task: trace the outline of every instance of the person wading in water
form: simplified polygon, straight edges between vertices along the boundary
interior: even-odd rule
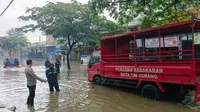
[[[49,68],[50,62],[48,58],[46,58],[45,64],[45,68]]]
[[[32,68],[32,60],[28,60],[26,61],[27,67],[25,69],[25,73],[27,80],[27,86],[29,90],[29,95],[27,101],[27,105],[33,106],[34,104],[35,91],[36,87],[36,80],[38,80],[42,82],[45,82],[46,84],[47,81],[41,78],[36,75]]]
[[[56,71],[55,72],[54,64],[51,63],[49,69],[46,70],[46,75],[49,85],[50,92],[54,92],[54,87],[58,93],[60,91],[58,83],[58,78],[57,80],[58,76],[58,75]]]
[[[58,77],[59,81],[60,79],[60,70],[61,64],[59,60],[60,59],[56,59],[55,66]]]

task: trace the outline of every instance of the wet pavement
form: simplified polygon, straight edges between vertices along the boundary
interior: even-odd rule
[[[58,94],[57,92],[50,94],[49,92],[48,83],[43,83],[37,82],[35,102],[35,107],[27,107],[26,101],[28,94],[28,90],[26,87],[26,80],[25,76],[23,72],[25,68],[17,69],[5,69],[0,65],[0,102],[9,106],[14,106],[18,107],[16,112],[198,112],[199,110],[188,108],[178,103],[173,102],[169,101],[159,101],[159,102],[146,99],[135,93],[125,89],[120,89],[116,87],[100,86],[94,85],[87,81],[87,77],[86,66],[80,64],[76,62],[72,62],[72,70],[68,73],[67,68],[64,64],[61,69],[61,79],[59,82],[61,91]],[[43,61],[38,61],[33,63],[34,64],[33,68],[36,74],[41,77],[45,79],[45,69],[43,65]]]

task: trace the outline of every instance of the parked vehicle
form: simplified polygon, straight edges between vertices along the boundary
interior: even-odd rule
[[[199,37],[195,37],[200,35],[200,20],[192,16],[192,19],[180,22],[172,23],[166,25],[150,28],[143,30],[139,30],[124,34],[109,36],[101,38],[101,43],[100,50],[94,52],[90,59],[88,66],[88,80],[97,84],[109,84],[122,86],[126,86],[138,89],[141,91],[142,96],[153,99],[158,100],[161,98],[161,94],[166,93],[174,95],[182,96],[183,99],[185,95],[189,95],[193,90],[195,93],[195,102],[200,101],[200,44],[195,44],[194,39]]]
[[[80,58],[81,62],[80,63],[84,65],[87,65],[90,58],[90,56],[88,55],[81,55]]]

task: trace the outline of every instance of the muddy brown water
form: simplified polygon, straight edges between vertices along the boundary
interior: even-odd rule
[[[142,97],[138,94],[121,89],[117,87],[98,86],[91,83],[87,81],[87,75],[86,66],[80,64],[76,62],[72,62],[72,69],[69,73],[65,65],[62,66],[61,71],[61,80],[59,81],[61,92],[57,93],[50,94],[49,92],[48,83],[43,83],[37,82],[35,102],[35,107],[27,107],[26,101],[28,94],[28,90],[26,87],[26,80],[25,76],[23,72],[25,68],[17,69],[4,69],[1,65],[0,72],[0,102],[9,106],[13,105],[17,107],[17,112],[198,112],[199,110],[188,108],[179,103],[168,101],[154,101],[146,99]],[[43,61],[34,62],[33,68],[36,74],[41,77],[45,78],[45,70],[44,66]]]

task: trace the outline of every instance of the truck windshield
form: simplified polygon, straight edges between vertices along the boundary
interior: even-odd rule
[[[93,53],[93,54],[90,59],[89,64],[90,69],[95,63],[99,63],[100,59],[100,52],[97,52]]]

